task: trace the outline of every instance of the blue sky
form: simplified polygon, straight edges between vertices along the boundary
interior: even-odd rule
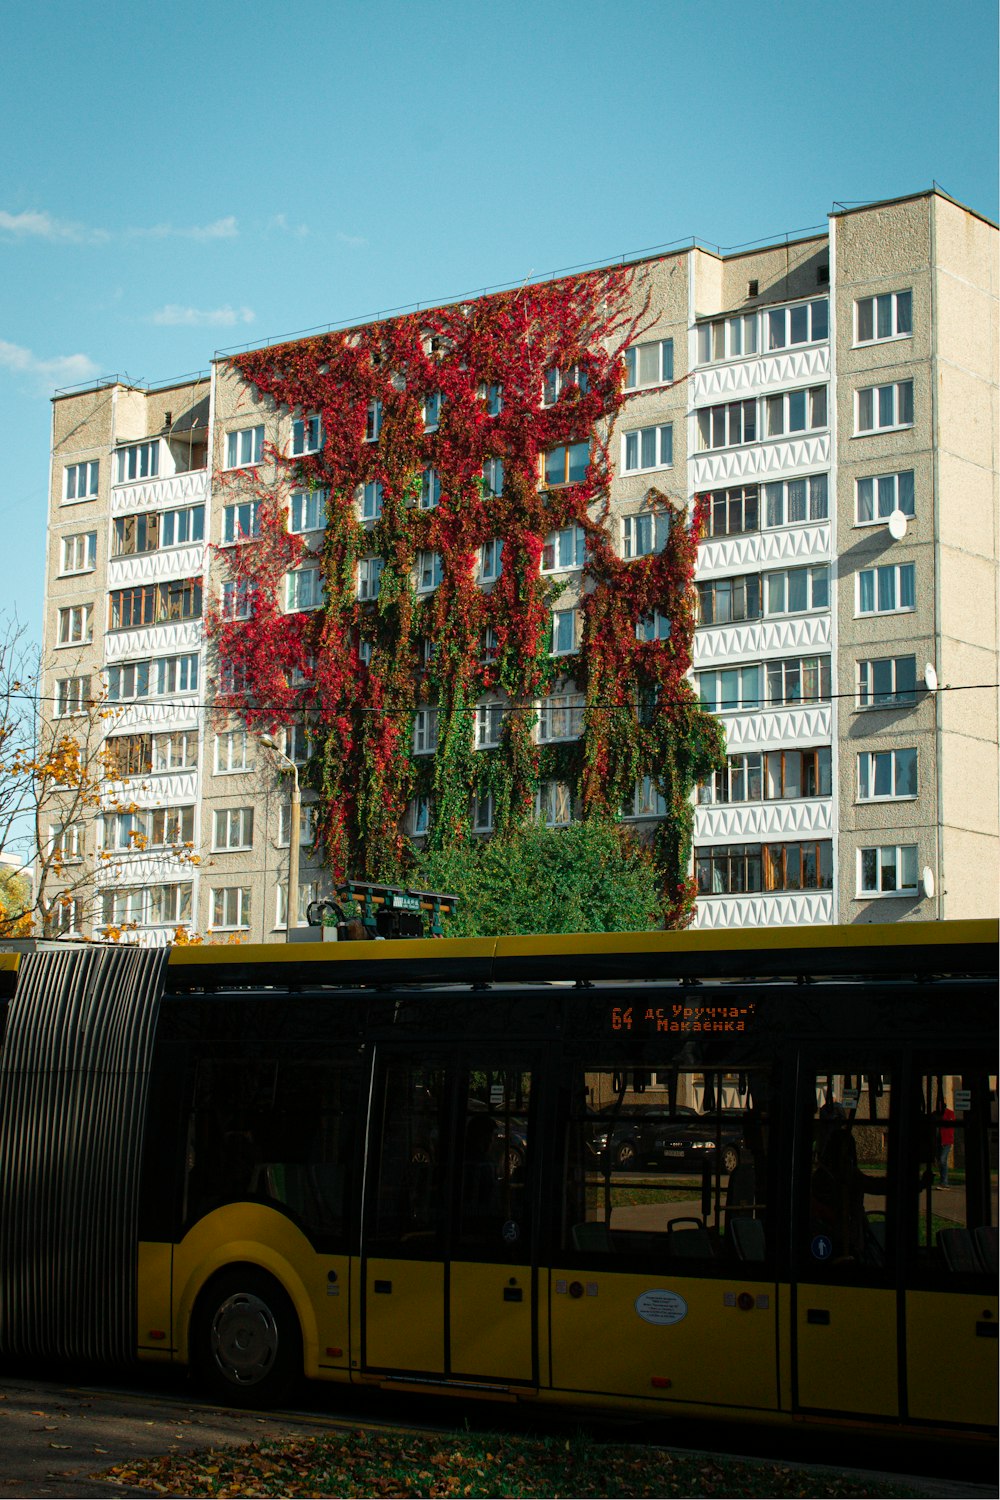
[[[728,247],[823,223],[834,201],[865,201],[940,186],[981,212],[997,218],[997,18],[994,0],[970,0],[951,14],[929,0],[761,0],[754,6],[719,0],[292,0],[255,8],[229,0],[106,1],[44,0],[6,12],[0,108],[7,147],[0,185],[0,386],[7,483],[0,495],[0,600],[36,633],[40,630],[51,391],[107,373],[154,383],[206,368],[216,350],[477,290],[688,238]]]

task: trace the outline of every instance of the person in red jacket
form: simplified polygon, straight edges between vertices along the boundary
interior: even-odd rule
[[[955,1113],[945,1102],[938,1109],[938,1123],[936,1152],[938,1175],[938,1186],[943,1189],[948,1189],[949,1158],[954,1142],[954,1128],[952,1123],[955,1119]]]

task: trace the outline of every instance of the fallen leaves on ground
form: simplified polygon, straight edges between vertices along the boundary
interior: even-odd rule
[[[484,1497],[803,1497],[876,1497],[912,1497],[921,1492],[878,1481],[860,1484],[855,1476],[842,1478],[779,1465],[673,1453],[667,1449],[595,1442],[583,1435],[571,1439],[472,1433],[426,1436],[406,1432],[355,1430],[303,1439],[181,1454],[119,1465],[96,1476],[161,1495],[227,1500],[231,1497],[351,1497],[425,1497],[429,1500],[480,1500]]]

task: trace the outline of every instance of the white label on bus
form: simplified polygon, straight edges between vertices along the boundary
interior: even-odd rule
[[[663,1289],[656,1289],[642,1293],[635,1301],[635,1309],[639,1317],[649,1323],[659,1325],[672,1325],[680,1322],[687,1316],[688,1306],[684,1299],[674,1292]]]
[[[491,1106],[502,1106],[504,1103],[504,1085],[502,1084],[491,1084],[490,1091],[490,1102]]]
[[[957,1112],[965,1112],[969,1110],[971,1105],[971,1089],[963,1089],[954,1090],[954,1107]]]
[[[856,1109],[858,1104],[859,1095],[857,1090],[844,1090],[842,1102],[845,1109]]]

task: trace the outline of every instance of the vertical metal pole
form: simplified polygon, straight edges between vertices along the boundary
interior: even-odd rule
[[[292,761],[293,786],[291,802],[289,862],[286,920],[286,942],[298,924],[298,903],[301,813],[301,798],[298,769]]]

